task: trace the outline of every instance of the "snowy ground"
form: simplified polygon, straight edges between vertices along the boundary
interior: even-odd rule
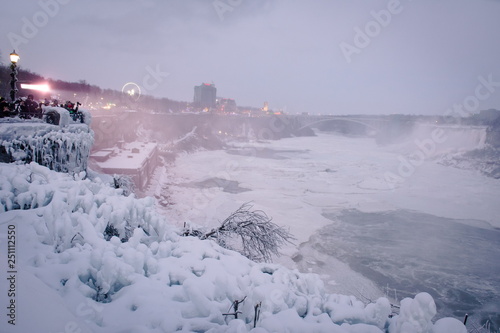
[[[274,218],[274,223],[289,227],[292,234],[297,238],[296,245],[283,249],[285,256],[276,259],[287,267],[313,271],[321,274],[328,291],[362,295],[373,299],[386,292],[335,258],[317,258],[318,253],[310,250],[302,254],[298,247],[322,228],[332,224],[331,216],[353,209],[365,213],[400,211],[421,212],[437,217],[452,219],[456,223],[465,223],[471,226],[492,230],[500,228],[500,207],[497,202],[500,191],[500,181],[482,175],[479,171],[454,168],[439,163],[444,154],[479,148],[484,145],[484,128],[465,129],[461,128],[446,129],[445,141],[418,147],[415,140],[421,143],[429,137],[432,129],[423,128],[413,137],[401,143],[381,147],[369,138],[350,138],[324,133],[316,137],[305,137],[238,145],[230,151],[203,151],[179,157],[174,166],[169,168],[162,187],[167,189],[173,204],[162,209],[171,219],[181,224],[185,221],[206,226],[214,226],[244,202],[252,201],[257,209],[261,209]],[[185,184],[202,183],[210,180],[220,186],[196,188]],[[425,156],[425,161],[417,161],[408,165],[420,150]],[[326,270],[313,263],[326,261],[331,268]],[[247,191],[230,191],[235,182]],[[500,274],[498,266],[493,266],[493,273]],[[301,258],[307,258],[308,264],[301,263]],[[433,236],[430,230],[429,239]]]
[[[100,177],[85,178],[83,173],[72,175],[51,171],[34,163],[27,165],[0,164],[0,245],[5,256],[1,257],[0,300],[3,310],[0,316],[0,332],[102,332],[129,333],[150,332],[275,332],[404,333],[409,332],[464,333],[465,329],[459,320],[451,318],[435,320],[436,306],[432,297],[424,292],[402,300],[399,315],[388,318],[392,310],[387,298],[373,298],[373,302],[363,302],[353,296],[328,293],[319,277],[313,274],[303,274],[280,265],[254,263],[237,253],[221,248],[211,241],[202,241],[193,237],[180,237],[169,221],[183,221],[185,216],[200,225],[214,223],[238,207],[240,202],[254,200],[256,205],[274,216],[277,223],[288,224],[301,243],[319,227],[327,225],[329,220],[321,215],[324,205],[341,208],[351,201],[318,201],[321,192],[329,189],[324,179],[312,179],[300,165],[278,166],[275,161],[288,161],[277,156],[259,164],[263,179],[256,181],[251,164],[259,165],[258,160],[234,154],[228,159],[207,160],[209,154],[199,153],[181,159],[177,167],[185,166],[192,178],[179,175],[179,169],[170,177],[164,177],[165,186],[174,179],[181,185],[168,187],[173,190],[177,189],[175,209],[164,209],[173,217],[169,218],[157,214],[154,199],[122,196],[122,190],[113,188]],[[237,173],[250,177],[239,185],[251,191],[235,191],[237,187],[232,181],[226,191],[204,185],[204,191],[187,184],[205,179],[208,170],[210,178],[228,179],[217,171],[217,166],[229,174]],[[299,163],[313,168],[319,174],[335,175],[334,170],[341,168],[326,161],[310,161],[310,151],[292,152],[299,155]],[[190,164],[197,159],[205,164],[205,175],[193,175],[199,171]],[[119,236],[111,236],[105,230],[112,224]],[[231,305],[240,300],[237,320]],[[366,194],[368,190],[356,189],[349,195]],[[291,247],[285,250],[291,255],[298,251]],[[266,171],[278,178],[265,178]],[[273,190],[271,185],[279,186],[280,191]],[[157,175],[159,183],[163,176]]]

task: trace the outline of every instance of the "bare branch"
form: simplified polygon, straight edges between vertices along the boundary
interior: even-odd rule
[[[252,210],[253,206],[249,203],[245,203],[223,221],[220,226],[200,235],[200,231],[194,230],[184,231],[184,235],[198,236],[201,239],[211,239],[215,241],[223,247],[237,251],[252,260],[270,262],[273,255],[280,255],[279,248],[286,243],[290,243],[294,238],[288,231],[272,222],[272,218],[268,217],[262,210]]]

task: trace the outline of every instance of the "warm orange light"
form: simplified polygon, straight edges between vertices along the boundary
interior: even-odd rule
[[[15,54],[15,49],[10,55],[10,59],[12,63],[12,64],[16,64],[19,61],[20,57],[16,52]]]

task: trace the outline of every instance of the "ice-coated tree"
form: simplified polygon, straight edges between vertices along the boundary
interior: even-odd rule
[[[114,175],[113,178],[113,184],[114,188],[119,189],[123,189],[123,195],[128,196],[133,193],[134,193],[135,189],[135,185],[133,180],[130,176],[122,175]]]
[[[253,261],[260,262],[271,262],[273,255],[279,255],[279,248],[286,243],[290,243],[295,238],[285,229],[272,222],[272,218],[268,217],[266,213],[260,210],[252,210],[253,206],[249,203],[245,203],[232,213],[222,222],[220,226],[207,232],[194,229],[190,227],[184,228],[183,236],[195,236],[203,240],[208,239],[213,240],[223,247],[229,249],[237,251]]]

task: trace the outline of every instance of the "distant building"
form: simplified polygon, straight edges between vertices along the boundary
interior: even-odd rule
[[[116,147],[108,149],[103,149],[92,154],[90,157],[104,173],[111,175],[116,174],[128,175],[132,178],[137,188],[141,190],[145,189],[150,177],[159,163],[158,152],[156,143],[151,143],[139,142],[127,143],[120,141]]]
[[[269,106],[267,100],[266,102],[265,100],[264,105],[262,109],[262,111],[267,112],[269,111]]]
[[[223,113],[234,113],[238,112],[237,104],[236,103],[234,99],[226,98],[218,98],[217,103],[217,108],[218,112]]]
[[[481,110],[477,116],[476,117],[482,120],[488,121],[490,122],[494,121],[499,118],[500,118],[500,110],[492,109],[488,109],[490,110]]]
[[[199,86],[194,86],[194,106],[201,108],[216,108],[216,89],[215,84],[203,83]]]

